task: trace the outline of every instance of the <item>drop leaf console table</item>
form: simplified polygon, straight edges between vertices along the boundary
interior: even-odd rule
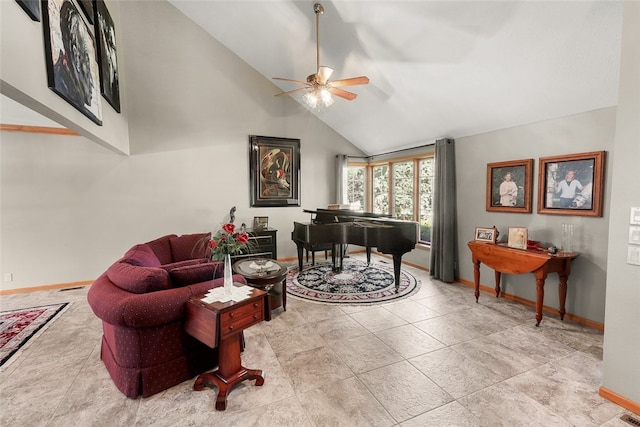
[[[510,248],[504,245],[478,241],[469,241],[468,246],[471,250],[474,267],[474,275],[475,297],[477,303],[479,298],[480,262],[495,270],[496,298],[500,293],[500,282],[502,273],[513,274],[534,273],[536,280],[536,327],[541,323],[544,295],[544,285],[548,273],[556,272],[559,277],[559,314],[562,321],[565,314],[565,305],[567,289],[567,281],[570,274],[571,261],[577,257],[579,253],[571,252],[560,252],[553,254],[537,249],[527,250]]]
[[[241,365],[241,346],[242,338],[241,333],[244,329],[264,321],[267,293],[259,289],[251,288],[251,293],[247,299],[236,301],[206,303],[201,300],[206,294],[197,295],[190,298],[185,305],[186,309],[185,326],[185,331],[211,348],[219,347],[218,367],[216,371],[202,374],[198,376],[194,384],[194,390],[201,391],[205,387],[211,387],[215,386],[219,389],[216,401],[216,410],[226,410],[227,393],[235,386],[245,380],[256,380],[255,385],[260,386],[264,384],[264,378],[263,371],[258,369],[247,369]]]

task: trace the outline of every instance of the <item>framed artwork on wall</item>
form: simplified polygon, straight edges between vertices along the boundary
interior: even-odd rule
[[[29,16],[33,21],[40,21],[40,0],[15,0]]]
[[[94,7],[93,0],[78,0],[78,4],[79,4],[87,19],[90,24],[94,24]]]
[[[576,154],[539,158],[538,213],[548,214],[602,217],[605,151],[598,151]]]
[[[250,135],[250,187],[251,207],[300,206],[300,140],[284,138]]]
[[[44,0],[42,4],[45,56],[45,61],[47,69],[48,85],[53,91],[98,125],[102,125],[102,119],[101,100],[99,92],[99,76],[95,42],[92,32],[73,2],[69,0]]]
[[[99,61],[100,91],[102,95],[115,110],[120,113],[119,79],[115,31],[114,23],[110,14],[103,0],[97,0],[95,3],[95,34],[97,41],[97,50]]]
[[[502,162],[491,163],[487,164],[486,199],[486,210],[489,211],[519,213],[532,213],[532,204],[531,199],[533,180],[533,159],[524,159]]]

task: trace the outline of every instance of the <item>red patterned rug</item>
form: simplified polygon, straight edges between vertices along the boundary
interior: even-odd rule
[[[69,303],[58,304],[0,312],[0,366],[2,366],[32,338],[55,318]]]
[[[373,262],[368,267],[365,261],[350,259],[344,259],[343,270],[339,273],[333,273],[331,263],[322,263],[299,272],[297,268],[290,270],[287,276],[287,293],[296,297],[321,303],[340,304],[372,304],[395,301],[413,294],[419,290],[420,284],[416,278],[404,270],[401,270],[399,291],[396,293],[393,267],[392,263],[380,262]]]

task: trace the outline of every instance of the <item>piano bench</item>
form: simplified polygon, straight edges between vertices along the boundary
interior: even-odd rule
[[[315,252],[324,251],[325,256],[325,260],[328,259],[328,251],[332,249],[333,245],[330,243],[323,244],[308,244],[304,246],[306,253],[306,262],[309,263],[309,252],[311,252],[312,260],[312,265],[315,265]]]

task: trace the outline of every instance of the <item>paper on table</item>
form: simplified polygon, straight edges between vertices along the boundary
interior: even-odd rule
[[[241,301],[248,298],[251,293],[253,288],[244,285],[239,287],[233,286],[231,295],[226,295],[223,287],[214,288],[209,290],[201,300],[207,304],[215,302]]]

